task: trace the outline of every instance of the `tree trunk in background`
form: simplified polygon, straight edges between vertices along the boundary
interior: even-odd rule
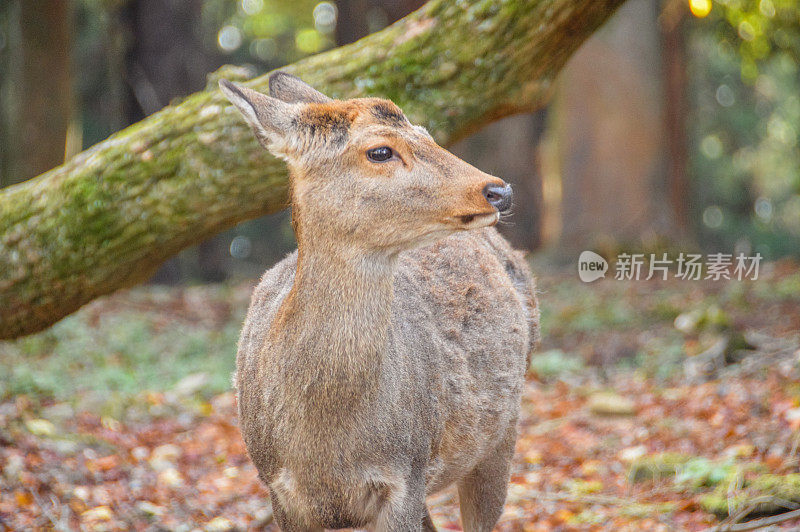
[[[340,46],[354,42],[370,33],[368,22],[368,12],[370,4],[370,0],[337,0],[336,4],[337,8],[337,22],[335,32],[336,44]]]
[[[671,235],[676,227],[665,184],[667,153],[664,137],[664,116],[661,54],[657,21],[659,6],[658,0],[630,0],[613,18],[605,29],[586,43],[565,69],[561,79],[558,115],[558,139],[562,184],[562,224],[561,249],[570,252],[597,246],[613,249],[621,244],[649,241],[659,235]]]
[[[17,26],[16,4],[10,2],[0,2],[0,189],[11,182],[10,175],[20,175],[12,171],[11,166],[12,141],[11,124],[13,110],[11,105],[13,84],[10,80],[13,76],[12,63],[10,49],[14,36],[14,30]]]
[[[72,84],[70,63],[72,16],[71,2],[67,0],[4,0],[4,17],[9,31],[6,37],[8,78],[3,93],[5,145],[0,186],[5,186],[31,178],[64,162],[66,137],[72,114]]]
[[[336,42],[339,46],[354,42],[404,17],[424,5],[426,0],[336,0],[337,9]]]
[[[661,18],[660,26],[663,51],[663,67],[666,143],[668,155],[667,172],[667,185],[669,193],[669,201],[678,237],[686,238],[690,227],[689,210],[691,194],[688,173],[688,150],[686,130],[686,120],[688,113],[688,73],[686,51],[686,26],[685,21],[686,9],[684,3],[673,2],[665,2],[665,10]]]
[[[247,125],[218,90],[198,93],[116,134],[35,180],[8,188],[0,196],[0,338],[10,338],[43,329],[98,296],[141,282],[170,256],[240,222],[286,207],[286,166],[261,148]],[[516,0],[493,10],[494,4],[433,0],[404,20],[357,42],[304,60],[284,68],[336,98],[377,95],[393,99],[413,121],[424,125],[441,144],[449,145],[499,118],[541,107],[551,92],[553,80],[573,51],[613,13],[623,0]],[[267,91],[267,75],[247,83],[252,89]]]
[[[132,123],[160,110],[175,98],[185,96],[205,88],[207,73],[220,63],[220,58],[214,56],[206,49],[202,29],[202,16],[203,0],[183,0],[179,2],[159,0],[128,0],[121,14],[130,33],[125,62],[126,77],[130,93],[128,115]]]

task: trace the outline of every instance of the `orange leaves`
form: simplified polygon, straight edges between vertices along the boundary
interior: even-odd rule
[[[27,506],[32,505],[34,501],[32,496],[29,492],[25,492],[17,489],[14,493],[14,499],[15,503],[19,506]]]
[[[31,410],[32,404],[22,401],[0,404],[13,431],[13,446],[0,445],[0,519],[15,529],[33,529],[50,519],[62,519],[70,528],[123,530],[141,528],[173,529],[188,523],[207,530],[245,529],[268,505],[268,497],[247,457],[235,423],[235,405],[232,394],[224,394],[203,409],[176,414],[174,418],[154,418],[130,424],[84,412],[72,417],[57,428]],[[141,394],[145,405],[162,405],[162,394]],[[32,424],[23,420],[39,420]]]
[[[92,460],[87,460],[86,465],[87,469],[92,472],[104,472],[112,470],[118,467],[120,463],[120,458],[116,455],[109,455],[104,457]]]
[[[765,377],[737,378],[697,385],[677,385],[660,391],[656,383],[620,373],[599,386],[546,385],[528,381],[505,511],[496,530],[502,532],[565,530],[696,530],[712,525],[713,519],[697,501],[709,488],[698,482],[698,492],[675,486],[676,469],[668,467],[639,476],[635,484],[628,480],[633,463],[670,453],[703,460],[709,464],[754,464],[771,473],[787,472],[796,461],[799,416],[794,379],[770,374]],[[0,517],[17,529],[34,528],[50,515],[64,519],[71,528],[124,530],[189,526],[209,530],[245,529],[262,520],[269,498],[246,454],[236,423],[236,409],[233,393],[212,398],[203,408],[128,423],[83,412],[51,430],[47,423],[25,423],[46,418],[24,402],[4,405],[14,445],[0,446],[0,483]],[[461,531],[456,493],[452,490],[429,501],[433,518],[441,531]],[[142,394],[145,405],[162,405],[163,394]],[[591,402],[602,392],[604,404]]]

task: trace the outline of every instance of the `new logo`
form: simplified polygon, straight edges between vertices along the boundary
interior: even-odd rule
[[[609,266],[607,261],[597,253],[588,250],[582,252],[579,257],[578,266],[578,271],[579,277],[582,281],[587,283],[592,282],[600,278],[604,278]]]

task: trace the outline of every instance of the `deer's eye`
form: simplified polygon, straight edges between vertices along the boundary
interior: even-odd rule
[[[367,158],[373,162],[384,162],[390,160],[394,155],[393,150],[386,146],[378,147],[367,150]]]

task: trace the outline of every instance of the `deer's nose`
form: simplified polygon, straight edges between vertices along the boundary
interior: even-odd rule
[[[512,199],[512,189],[510,185],[501,186],[496,184],[487,184],[483,190],[483,196],[485,197],[489,204],[498,209],[498,211],[503,212],[510,208]]]

